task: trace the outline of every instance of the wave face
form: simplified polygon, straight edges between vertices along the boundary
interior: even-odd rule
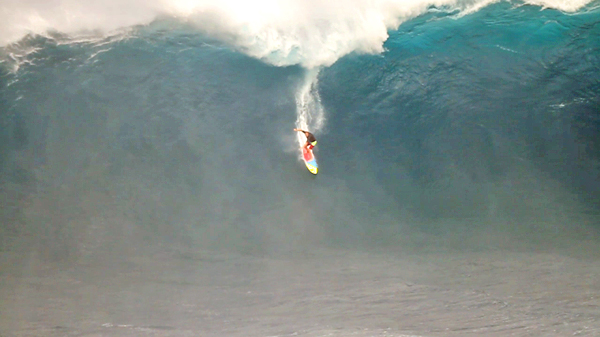
[[[499,233],[527,243],[541,241],[544,233],[557,240],[594,230],[599,197],[600,25],[594,4],[570,4],[569,13],[522,4],[498,3],[493,5],[445,3],[402,7],[396,3],[376,2],[380,11],[364,9],[380,22],[376,33],[359,34],[357,20],[371,20],[346,8],[335,19],[347,23],[337,36],[330,31],[340,28],[325,16],[337,9],[322,9],[320,18],[304,8],[287,7],[285,13],[303,13],[285,30],[273,23],[271,35],[243,17],[239,8],[229,20],[216,20],[226,8],[198,11],[198,6],[171,5],[173,13],[189,13],[184,17],[168,16],[158,2],[142,5],[135,15],[104,26],[105,30],[137,25],[125,33],[80,37],[65,29],[42,35],[31,34],[2,49],[0,158],[2,177],[2,249],[31,249],[52,260],[90,257],[103,250],[122,251],[151,242],[166,242],[254,251],[277,251],[313,245],[387,245],[414,238],[414,245],[421,245],[425,236],[459,237],[459,242],[477,241],[482,232]],[[296,126],[311,128],[318,138],[319,175],[313,178],[299,160]],[[281,45],[284,36],[307,39],[307,43]],[[73,22],[72,31],[100,29],[99,22],[84,27]],[[21,32],[8,32],[4,26],[4,42],[13,41]],[[285,22],[281,7],[268,15]],[[380,17],[381,8],[392,8],[390,17]],[[44,32],[53,26],[42,14]],[[199,20],[209,13],[214,20]],[[279,47],[264,46],[266,40]],[[356,0],[356,8],[367,6]]]

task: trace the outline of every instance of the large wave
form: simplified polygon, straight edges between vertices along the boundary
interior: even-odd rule
[[[0,13],[0,45],[5,46],[18,41],[27,35],[46,35],[53,32],[65,34],[73,38],[122,34],[134,26],[147,25],[160,19],[171,18],[192,25],[201,32],[225,41],[244,53],[278,66],[298,64],[308,68],[330,65],[343,56],[353,52],[366,53],[378,53],[383,51],[383,44],[388,37],[388,30],[397,28],[403,21],[417,16],[433,8],[441,8],[457,14],[473,12],[495,1],[491,0],[346,0],[326,1],[304,0],[263,0],[259,1],[221,0],[124,0],[82,1],[72,0],[6,0]],[[583,9],[591,0],[527,0],[530,4],[572,12]]]
[[[2,64],[0,99],[0,161],[0,199],[5,200],[0,216],[7,225],[0,232],[0,237],[14,234],[15,242],[34,242],[38,251],[86,258],[107,245],[126,247],[137,237],[252,249],[278,250],[312,243],[385,242],[393,244],[426,226],[436,233],[465,232],[487,227],[519,233],[558,233],[572,223],[584,223],[586,209],[577,198],[598,200],[597,148],[598,44],[597,13],[567,15],[533,6],[515,7],[506,2],[486,7],[476,13],[422,8],[428,12],[390,32],[381,55],[348,55],[329,67],[315,55],[299,53],[319,42],[334,60],[345,49],[327,43],[357,43],[332,24],[336,20],[361,18],[359,2],[338,11],[331,5],[316,15],[322,4],[264,7],[225,8],[227,3],[212,5],[212,20],[192,2],[169,8],[130,2],[147,10],[131,11],[127,26],[115,20],[94,35],[81,36],[47,22],[46,26],[61,32],[47,38],[33,35],[3,49],[6,53],[22,48],[27,56],[13,55],[23,67],[9,74]],[[291,130],[294,125],[314,131],[319,141],[317,156],[323,172],[315,179],[289,155],[304,138]],[[324,34],[300,41],[293,59],[287,57],[277,39],[294,38],[293,30],[314,29]],[[241,51],[266,53],[263,59],[276,64],[299,62],[299,66],[274,67],[225,47],[210,37],[218,38]],[[96,11],[96,25],[89,21],[88,32],[99,27],[102,16],[110,16],[110,5]],[[261,44],[260,29],[274,29],[270,44]],[[392,15],[380,8],[380,24],[388,18],[403,20],[401,12]],[[370,35],[375,46],[387,37]],[[137,28],[144,16],[150,25]],[[29,239],[26,233],[42,233]]]

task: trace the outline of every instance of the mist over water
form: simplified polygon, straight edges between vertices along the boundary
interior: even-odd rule
[[[161,336],[203,332],[212,335],[328,334],[335,326],[380,329],[372,335],[384,335],[390,325],[399,335],[452,336],[468,331],[505,332],[505,326],[518,325],[544,333],[559,320],[571,323],[558,333],[591,335],[600,330],[597,309],[600,176],[598,131],[600,104],[600,32],[597,3],[543,3],[548,9],[522,4],[361,2],[348,5],[284,2],[246,7],[227,2],[177,2],[95,4],[14,2],[6,5],[19,15],[4,14],[0,70],[0,278],[0,308],[18,308],[1,320],[0,334],[18,335],[36,323],[38,335],[60,335],[63,328],[74,334],[102,329],[105,334],[130,335],[145,329]],[[301,163],[298,147],[305,139],[292,128],[310,129],[318,138],[319,175],[313,177]],[[35,317],[33,307],[54,305],[50,299],[62,299],[54,315]],[[268,316],[274,323],[267,328],[248,322]],[[483,308],[488,315],[472,325],[469,317]],[[306,298],[347,318],[314,309]],[[97,9],[97,22],[85,19],[91,9]],[[117,314],[99,313],[101,307],[112,308]],[[527,284],[532,293],[514,292]],[[93,304],[82,308],[80,297]]]

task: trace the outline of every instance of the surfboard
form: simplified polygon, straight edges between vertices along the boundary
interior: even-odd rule
[[[307,168],[312,174],[316,175],[318,172],[318,165],[316,161],[316,159],[312,150],[309,150],[304,147],[302,147],[303,159]]]

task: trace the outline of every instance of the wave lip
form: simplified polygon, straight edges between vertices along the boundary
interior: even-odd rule
[[[0,15],[0,46],[5,46],[18,41],[28,34],[43,35],[53,32],[70,35],[111,34],[118,30],[149,24],[162,17],[171,17],[192,24],[202,32],[225,41],[244,53],[277,66],[300,65],[309,68],[331,65],[341,57],[353,52],[364,53],[379,53],[383,51],[383,43],[388,39],[388,30],[397,28],[401,22],[420,15],[433,7],[466,13],[476,11],[495,1],[487,0],[416,0],[334,0],[325,2],[314,0],[262,0],[250,2],[239,0],[102,0],[81,2],[77,0],[5,0]],[[568,12],[576,12],[594,1],[587,0],[529,0],[525,3],[547,8],[554,8]]]
[[[27,35],[47,35],[50,31],[74,36],[85,35],[97,35],[112,34],[114,31],[142,24],[148,24],[158,16],[161,10],[159,5],[136,0],[128,0],[124,1],[114,0],[81,2],[76,0],[5,0],[4,8],[0,13],[0,45],[4,46],[18,41]]]

